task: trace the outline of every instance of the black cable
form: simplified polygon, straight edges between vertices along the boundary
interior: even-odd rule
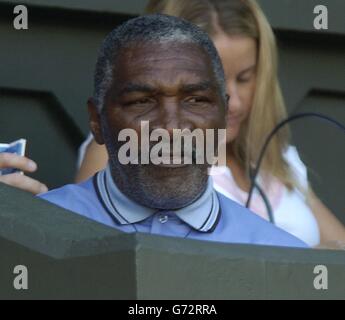
[[[265,193],[259,185],[254,181],[255,187],[258,191],[260,195],[263,200],[266,207],[269,219],[269,221],[273,224],[275,224],[274,216],[273,215],[273,210],[268,198]]]
[[[275,224],[275,222],[273,214],[273,210],[269,200],[267,196],[263,190],[257,182],[255,180],[255,184],[254,189],[255,187],[258,191],[266,207],[267,215],[268,213],[269,221],[273,224]],[[252,178],[254,172],[251,168],[250,171],[250,178]]]
[[[256,185],[255,181],[259,171],[264,155],[271,140],[276,133],[283,127],[290,122],[303,118],[310,117],[315,117],[326,121],[334,125],[339,128],[345,132],[345,126],[332,118],[322,114],[310,112],[304,113],[295,114],[287,118],[279,123],[271,132],[266,139],[264,144],[260,152],[258,160],[255,168],[251,177],[251,185],[246,204],[246,208],[248,208],[250,204],[254,189]]]

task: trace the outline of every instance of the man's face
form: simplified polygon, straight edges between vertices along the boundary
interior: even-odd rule
[[[211,62],[207,55],[197,46],[193,44],[170,43],[158,44],[138,44],[122,50],[115,62],[116,66],[116,72],[113,76],[113,83],[105,98],[104,109],[100,118],[95,111],[95,106],[91,106],[91,126],[97,141],[106,144],[109,155],[113,179],[122,192],[134,200],[146,206],[159,209],[174,209],[182,207],[194,201],[205,189],[208,176],[207,171],[208,165],[189,164],[177,166],[169,166],[149,164],[135,164],[122,165],[118,158],[118,152],[123,142],[118,141],[118,134],[123,129],[132,129],[136,131],[139,139],[139,155],[140,153],[141,129],[141,121],[149,121],[150,130],[159,129],[166,129],[172,137],[173,129],[188,129],[192,131],[198,128],[203,130],[225,128],[225,107],[211,67]]]

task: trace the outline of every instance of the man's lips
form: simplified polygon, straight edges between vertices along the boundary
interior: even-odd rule
[[[155,165],[159,167],[170,168],[182,168],[188,166],[188,164],[162,164],[164,163],[161,164]]]
[[[193,164],[193,158],[187,155],[178,155],[180,154],[174,155],[165,154],[160,157],[156,158],[156,157],[151,158],[152,165],[153,164],[157,163],[156,165],[158,166],[176,168],[185,166],[189,164]]]

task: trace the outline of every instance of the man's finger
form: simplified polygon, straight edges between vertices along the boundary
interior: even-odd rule
[[[26,157],[11,153],[0,153],[0,169],[5,168],[13,168],[18,169],[22,171],[32,172],[36,170],[37,166],[35,162],[31,160]]]
[[[0,176],[0,182],[4,183],[11,186],[27,191],[36,195],[36,194],[43,193],[48,191],[48,188],[43,184],[38,181],[26,176],[19,173],[13,173],[15,174],[10,174],[2,176]]]

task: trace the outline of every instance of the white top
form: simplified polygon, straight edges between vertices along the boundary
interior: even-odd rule
[[[320,244],[320,233],[316,219],[306,201],[304,194],[295,189],[290,191],[277,180],[273,178],[268,188],[263,187],[261,178],[259,174],[258,181],[259,185],[264,189],[267,196],[272,207],[275,225],[297,237],[312,247]],[[231,170],[227,167],[213,167],[211,171],[215,189],[226,196],[243,205],[247,202],[248,193],[240,189],[237,185],[232,175]],[[307,190],[308,186],[307,169],[301,160],[295,147],[290,146],[284,155],[286,160],[292,169],[301,186]],[[268,220],[267,210],[263,200],[257,190],[255,190],[251,202],[250,209],[255,213]]]

